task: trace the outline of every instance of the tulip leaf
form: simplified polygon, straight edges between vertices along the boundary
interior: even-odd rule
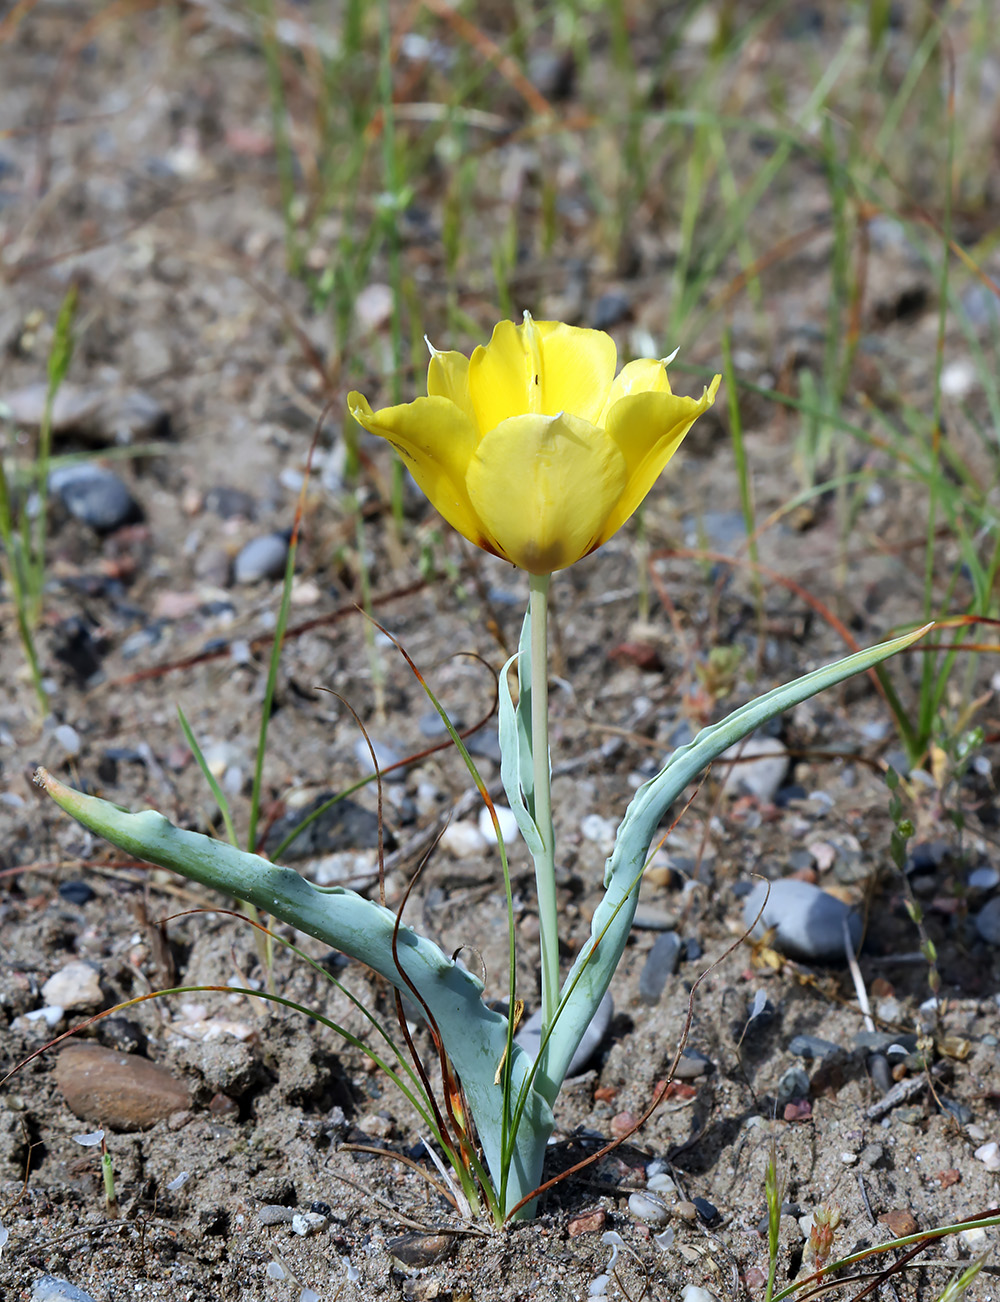
[[[739,709],[719,723],[703,729],[692,742],[673,753],[660,773],[638,788],[618,830],[615,846],[605,868],[605,895],[594,914],[591,936],[577,957],[563,987],[558,1018],[551,1032],[547,1065],[551,1081],[561,1083],[575,1051],[609,985],[625,947],[632,925],[647,853],[659,823],[692,780],[729,747],[772,718],[825,689],[872,667],[917,641],[932,625],[859,652],[774,689]]]
[[[66,786],[40,768],[35,778],[57,804],[84,826],[136,857],[166,867],[206,886],[248,902],[367,965],[407,995],[413,996],[406,974],[439,1029],[443,1044],[461,1079],[495,1189],[502,1188],[503,1098],[497,1075],[508,1047],[508,1020],[482,1002],[482,983],[425,937],[398,923],[393,912],[343,887],[317,888],[292,870],[202,834],[179,829],[154,809],[131,812]],[[528,1082],[533,1063],[515,1043],[510,1066],[511,1089],[529,1100],[514,1140],[506,1186],[508,1208],[533,1191],[540,1182],[545,1147],[554,1125],[550,1106]]]

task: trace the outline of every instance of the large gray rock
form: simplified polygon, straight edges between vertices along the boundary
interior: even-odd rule
[[[806,882],[789,879],[770,882],[758,882],[744,901],[744,922],[755,940],[774,928],[773,945],[778,951],[790,957],[813,963],[845,962],[844,924],[846,920],[852,947],[856,950],[862,938],[862,921],[859,915],[837,898]],[[754,922],[763,907],[760,919]]]

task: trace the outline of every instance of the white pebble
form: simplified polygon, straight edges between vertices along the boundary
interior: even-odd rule
[[[718,762],[721,766],[725,760],[737,761],[721,769],[725,775],[722,791],[730,797],[746,794],[763,803],[771,803],[783,783],[788,770],[789,760],[787,749],[778,738],[766,737],[752,737],[739,741],[725,751]]]
[[[951,363],[942,368],[940,379],[941,392],[950,397],[961,398],[967,396],[977,384],[977,375],[975,367],[968,359],[962,359]]]
[[[855,1153],[845,1151],[841,1153],[840,1158],[841,1162],[846,1166],[853,1166],[857,1161],[859,1156]]]
[[[440,846],[447,850],[457,858],[461,859],[474,857],[483,853],[487,848],[487,842],[476,824],[470,821],[460,821],[451,824],[445,829],[440,839]]]
[[[598,814],[589,814],[582,819],[580,826],[581,835],[587,840],[598,845],[606,853],[610,853],[615,844],[617,829],[617,824],[611,820]]]
[[[510,846],[519,835],[516,817],[510,808],[500,805],[495,805],[495,811],[505,846]],[[490,845],[497,845],[497,837],[489,810],[484,806],[480,811],[478,818],[478,829],[485,842]]]
[[[53,735],[69,756],[75,756],[79,754],[81,747],[81,741],[78,733],[71,725],[61,724],[55,728]]]
[[[984,1164],[989,1171],[1000,1171],[1000,1144],[995,1140],[981,1146],[975,1150],[974,1156]]]
[[[668,1173],[663,1172],[655,1174],[647,1180],[647,1190],[657,1193],[676,1193],[676,1187],[675,1183]]]
[[[716,1296],[708,1290],[700,1286],[689,1284],[684,1286],[681,1292],[681,1296],[682,1302],[717,1302]]]
[[[652,1225],[664,1225],[669,1220],[670,1212],[664,1201],[653,1194],[645,1193],[632,1193],[628,1200],[628,1210],[636,1218]]]
[[[323,1230],[327,1224],[327,1218],[322,1214],[313,1212],[295,1213],[292,1219],[291,1226],[293,1232],[302,1237],[307,1237]]]
[[[48,1005],[36,1010],[24,1014],[24,1020],[30,1023],[43,1020],[48,1028],[55,1028],[63,1018],[65,1011],[61,1005]]]
[[[977,1255],[983,1252],[988,1246],[988,1237],[986,1231],[980,1227],[971,1227],[960,1232],[958,1237],[970,1254]]]
[[[266,1268],[266,1273],[268,1277],[274,1280],[281,1280],[285,1278],[285,1272],[282,1266],[277,1261],[270,1261]]]
[[[63,1009],[72,1009],[99,1006],[104,1002],[100,985],[99,974],[91,964],[77,960],[69,963],[47,980],[42,988],[41,995],[47,1006],[57,1005]]]

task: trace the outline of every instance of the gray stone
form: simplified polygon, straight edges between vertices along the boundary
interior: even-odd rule
[[[614,1005],[610,993],[605,993],[569,1065],[566,1077],[570,1078],[581,1073],[605,1037],[613,1017]],[[540,1008],[530,1016],[520,1029],[515,1038],[518,1045],[534,1060],[537,1056],[541,1041],[542,1012]]]
[[[657,1003],[664,989],[668,977],[676,972],[683,946],[683,942],[674,931],[666,931],[659,935],[653,945],[639,978],[639,998],[644,1004],[653,1005]]]
[[[393,768],[403,757],[394,748],[373,738],[369,738],[371,749],[364,737],[358,737],[354,744],[354,754],[356,762],[368,773],[374,772],[371,750],[374,750],[376,764],[383,775],[384,781],[399,782],[406,781],[406,767]]]
[[[772,804],[788,773],[789,759],[785,746],[779,739],[765,736],[744,739],[725,751],[718,762],[724,772],[723,791],[727,796],[749,795],[762,804]],[[725,760],[737,761],[730,766],[725,766]]]
[[[91,444],[128,443],[142,439],[165,437],[170,434],[169,414],[157,400],[143,391],[133,390],[109,394],[97,389],[87,389],[71,383],[62,383],[56,395],[52,412],[52,432],[54,436],[73,435]],[[41,424],[46,402],[48,382],[38,381],[2,396],[16,424],[26,428],[36,428]]]
[[[58,467],[50,473],[48,481],[49,492],[60,501],[69,513],[99,533],[108,533],[140,519],[142,515],[141,509],[122,480],[111,471],[87,462],[82,462]]]
[[[258,1209],[256,1214],[258,1222],[262,1225],[269,1226],[280,1224],[291,1224],[296,1213],[293,1208],[277,1204],[268,1204]]]
[[[808,1035],[797,1035],[789,1042],[788,1051],[793,1055],[808,1060],[816,1058],[822,1058],[840,1053],[842,1048],[835,1043],[816,1036]]]
[[[682,1080],[688,1080],[695,1079],[710,1072],[714,1066],[712,1060],[705,1055],[693,1049],[686,1049],[681,1053],[675,1072],[675,1078]]]
[[[233,564],[233,577],[236,584],[251,584],[266,579],[276,579],[284,576],[288,556],[289,538],[283,533],[272,533],[252,539],[238,553]]]
[[[744,901],[744,922],[753,938],[761,938],[773,928],[772,945],[780,952],[807,962],[845,962],[845,922],[852,947],[856,950],[862,938],[862,919],[841,901],[806,882],[787,879],[771,882],[768,895],[768,883],[758,881]]]
[[[776,1093],[778,1107],[782,1108],[788,1102],[807,1098],[809,1094],[810,1083],[808,1074],[801,1067],[791,1067],[783,1073],[778,1082]]]
[[[1000,897],[995,897],[988,902],[977,914],[975,918],[975,927],[979,936],[991,945],[1000,946]]]
[[[897,1033],[877,1031],[859,1031],[852,1038],[852,1047],[878,1053],[886,1053],[898,1060],[907,1053],[915,1052],[917,1047],[917,1036],[911,1033]]]
[[[48,1274],[37,1279],[33,1284],[30,1296],[30,1302],[96,1302],[92,1295],[68,1281]]]

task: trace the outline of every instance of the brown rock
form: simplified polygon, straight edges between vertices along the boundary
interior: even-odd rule
[[[574,1238],[584,1234],[596,1232],[604,1228],[606,1221],[606,1212],[599,1208],[572,1219],[568,1225],[568,1237]]]
[[[894,1209],[880,1215],[877,1219],[879,1223],[885,1225],[890,1231],[894,1237],[902,1238],[917,1233],[919,1228],[918,1223],[912,1213],[906,1209]]]
[[[437,1234],[409,1233],[389,1239],[386,1244],[392,1256],[403,1266],[421,1267],[435,1264],[451,1254],[455,1246],[454,1236],[442,1233]]]
[[[147,1128],[159,1120],[191,1106],[188,1087],[165,1069],[137,1055],[118,1052],[92,1044],[74,1043],[63,1049],[57,1060],[54,1074],[56,1083],[69,1107],[81,1119],[118,1131],[128,1131]]]

